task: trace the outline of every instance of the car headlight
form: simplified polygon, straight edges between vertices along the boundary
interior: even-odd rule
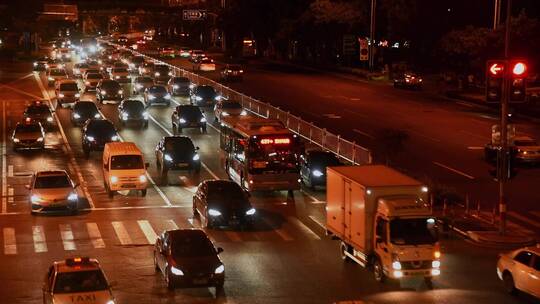
[[[118,90],[118,94],[123,94],[123,90]]]
[[[129,113],[122,113],[122,118],[123,120],[127,120],[129,115],[127,114]]]
[[[99,118],[102,116],[98,113],[97,112],[94,116],[94,118]]]
[[[182,118],[181,119],[180,117],[179,122],[182,124],[186,123],[186,120]]]
[[[242,116],[246,116],[247,115],[247,111],[246,110],[242,110],[240,114]]]
[[[50,81],[54,81],[54,78],[52,77],[48,77],[49,82]]]
[[[100,95],[105,95],[108,93],[104,90],[103,89],[100,93],[102,94]]]
[[[203,98],[199,96],[195,96],[195,98],[197,101],[201,101]]]
[[[194,84],[190,84],[189,87],[191,89],[192,89],[196,86]]]
[[[220,274],[224,272],[224,269],[225,271],[224,265],[221,265],[216,268],[214,273],[216,274]]]
[[[324,174],[319,170],[313,170],[312,175],[316,177],[320,177]]]
[[[53,122],[53,117],[49,116],[48,118],[47,116],[47,120],[46,118],[47,122]]]
[[[156,97],[155,96],[150,94],[149,96],[148,94],[148,98],[151,100],[155,99]]]
[[[81,97],[80,96],[80,93],[76,93],[74,96],[77,98]]]
[[[33,203],[37,203],[41,201],[42,201],[41,197],[35,194],[31,196],[31,202]]]
[[[221,212],[217,210],[213,209],[209,209],[208,212],[209,215],[212,216],[220,216],[221,214]]]
[[[169,161],[173,161],[172,157],[170,155],[166,154],[165,153],[164,158],[165,160]]]
[[[114,300],[110,300],[105,304],[115,304],[115,301]]]
[[[173,85],[173,89],[177,89],[180,87],[177,85]]]
[[[144,119],[148,119],[149,117],[149,113],[145,111],[145,112],[142,113]]]
[[[139,84],[137,84],[134,86],[138,89],[144,88],[143,87],[143,85]]]
[[[163,97],[166,99],[170,99],[171,97],[171,95],[169,94],[167,94]]]
[[[147,179],[145,175],[144,174],[139,176],[139,181],[143,183],[147,181]]]
[[[86,137],[88,141],[95,141],[95,138],[92,136],[88,136]]]
[[[169,71],[168,76],[173,76],[173,74],[174,73],[170,72]]]
[[[114,141],[118,141],[119,139],[118,135],[115,135],[111,137],[111,140]]]
[[[392,264],[392,268],[395,270],[401,270],[402,268],[402,266],[400,262],[398,261],[394,261]]]
[[[37,61],[36,63],[35,61],[33,64],[34,67],[38,65]]]
[[[78,200],[78,197],[77,193],[73,192],[69,194],[67,198],[67,199],[71,201],[74,201]]]
[[[19,139],[14,137],[13,140],[13,142],[17,143],[21,141]]]
[[[218,95],[217,97],[216,95],[214,99],[217,101],[221,100],[222,98],[222,96]]]
[[[130,63],[128,64],[129,68],[133,68],[132,69],[136,66],[132,63]]]
[[[246,211],[246,215],[254,215],[256,213],[256,209],[254,208],[252,208]]]
[[[63,98],[66,96],[64,94],[60,93],[58,95],[59,98]]]
[[[229,113],[225,112],[222,112],[221,115],[224,116],[229,116]]]
[[[110,182],[113,183],[117,183],[118,181],[118,177],[116,176],[111,176],[110,178]]]
[[[159,72],[155,72],[155,74],[154,74],[157,78],[158,76],[159,78],[160,74]]]
[[[44,138],[42,137],[38,137],[37,140],[39,142],[43,142]]]
[[[78,113],[74,113],[73,116],[76,120],[77,119],[81,118],[81,117]]]
[[[198,161],[200,158],[199,154],[195,154],[192,159],[194,160],[192,161]]]
[[[90,85],[90,83],[91,82],[87,81],[86,80],[85,85]]]
[[[206,122],[206,118],[204,117],[203,116],[200,120],[201,123]]]
[[[182,276],[185,274],[180,269],[173,266],[171,266],[171,273],[173,273],[173,274],[178,276]]]

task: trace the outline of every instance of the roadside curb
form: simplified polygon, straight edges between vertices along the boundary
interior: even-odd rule
[[[479,244],[508,247],[523,247],[533,245],[537,243],[536,238],[532,236],[518,235],[510,235],[502,236],[496,231],[467,231],[468,238]]]

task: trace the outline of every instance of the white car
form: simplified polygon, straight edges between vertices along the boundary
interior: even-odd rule
[[[215,121],[217,122],[221,121],[222,117],[231,116],[245,116],[247,115],[247,111],[243,109],[241,104],[239,102],[235,101],[223,100],[218,100],[220,101],[216,101],[216,103],[214,107]]]
[[[128,70],[124,68],[119,68],[113,67],[110,73],[110,78],[117,81],[121,83],[126,83],[130,82],[129,74],[130,75]]]
[[[514,294],[518,290],[528,293],[540,299],[540,244],[536,244],[538,246],[521,248],[502,255],[500,257],[497,264],[497,276],[504,282],[504,286],[507,292]]]
[[[50,171],[38,171],[33,177],[31,183],[27,187],[30,191],[31,213],[62,212],[68,211],[74,214],[77,210],[79,198],[75,188],[79,185],[74,183],[68,174],[65,170],[52,170]]]
[[[194,70],[205,71],[214,71],[216,70],[216,66],[213,60],[209,58],[204,58],[194,64]]]

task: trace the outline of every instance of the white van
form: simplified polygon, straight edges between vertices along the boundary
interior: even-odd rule
[[[150,165],[144,162],[144,156],[138,147],[132,142],[110,142],[105,145],[103,155],[103,174],[105,187],[110,197],[113,197],[116,191],[127,190],[140,190],[143,197],[146,195],[148,182],[146,174],[146,168]]]

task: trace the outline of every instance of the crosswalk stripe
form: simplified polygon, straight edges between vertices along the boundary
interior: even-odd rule
[[[124,226],[122,222],[116,221],[115,221],[111,223],[119,240],[122,245],[128,245],[132,244],[132,240]]]
[[[178,227],[176,223],[175,224],[174,220],[171,219],[166,222],[167,228],[168,229],[173,230],[174,228],[174,230],[178,229]]]
[[[519,220],[531,225],[537,228],[540,228],[540,222],[537,222],[526,217],[516,212],[510,211],[509,210],[508,214],[513,217],[514,217]]]
[[[225,233],[229,239],[230,239],[234,242],[241,242],[242,240],[239,233],[234,231],[225,231]]]
[[[272,227],[273,230],[285,241],[292,241],[295,239],[287,233],[284,228],[277,228],[273,226],[275,225],[268,220],[268,219],[263,217],[262,220],[269,226],[267,227]]]
[[[288,220],[296,226],[298,227],[309,235],[311,236],[311,238],[318,240],[322,239],[308,227],[298,219],[294,217],[288,217]]]
[[[36,253],[43,252],[47,252],[48,250],[45,236],[44,231],[42,226],[32,226],[33,234],[34,249]]]
[[[70,224],[60,224],[59,227],[64,249],[65,250],[69,251],[74,250],[76,250],[76,245],[75,245],[73,232]]]
[[[86,223],[88,234],[90,238],[92,244],[94,248],[105,248],[105,244],[102,238],[98,227],[96,223]]]
[[[13,228],[3,228],[4,248],[4,254],[9,255],[13,255],[17,254],[16,240],[15,235],[15,229]]]
[[[149,243],[149,244],[153,244],[156,242],[157,236],[155,232],[149,222],[150,221],[144,220],[139,220],[137,221],[139,226],[143,232]]]

